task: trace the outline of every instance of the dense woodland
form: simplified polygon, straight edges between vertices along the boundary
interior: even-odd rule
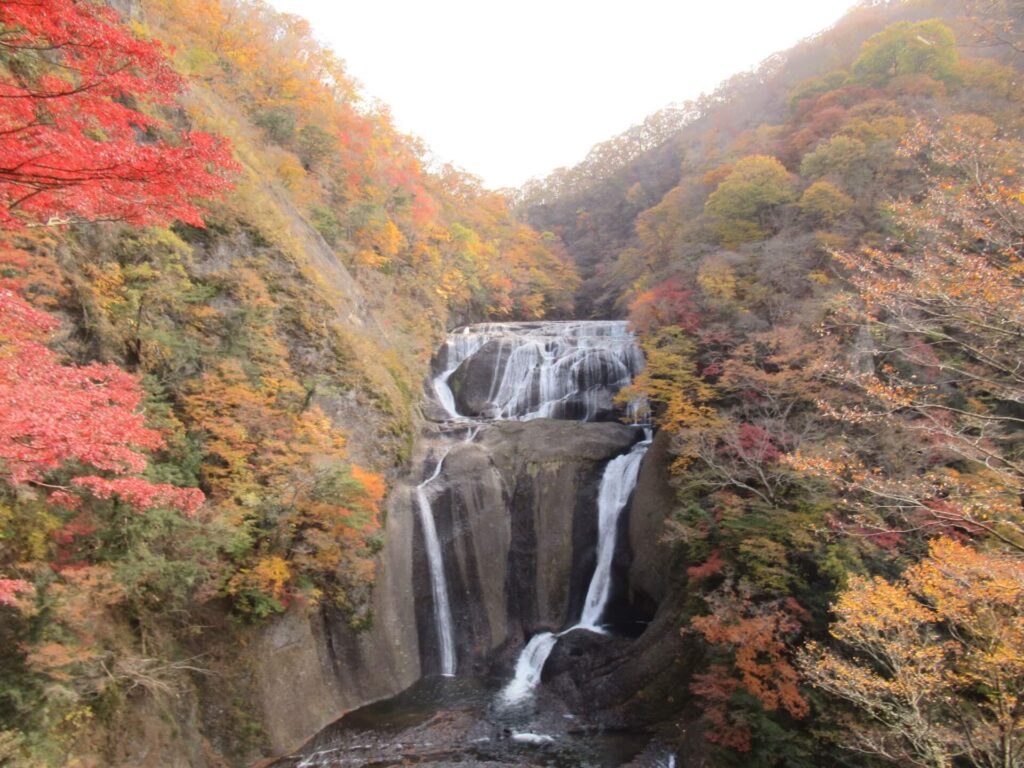
[[[387,485],[407,464],[428,358],[447,327],[492,318],[628,317],[647,354],[647,369],[621,397],[647,396],[655,424],[670,437],[676,498],[664,536],[683,553],[681,631],[701,652],[701,664],[678,682],[678,726],[700,724],[715,766],[1024,765],[1024,261],[1024,90],[1024,7],[1015,0],[869,2],[833,27],[696,102],[668,109],[595,149],[583,164],[529,184],[510,199],[452,168],[426,172],[423,147],[394,129],[385,108],[366,99],[305,22],[254,0],[151,0],[114,6],[71,0],[0,0],[0,765],[55,766],[108,748],[107,736],[139,697],[162,697],[205,674],[204,641],[219,631],[235,637],[289,609],[329,605],[357,628],[373,620],[367,609]],[[227,719],[242,759],[259,741],[258,728],[241,706]]]
[[[722,86],[714,95],[665,113],[686,122],[655,148],[645,148],[643,126],[598,147],[583,165],[527,186],[520,202],[532,223],[559,233],[582,271],[581,311],[627,313],[647,352],[648,368],[633,387],[650,398],[656,423],[671,434],[678,502],[668,534],[689,556],[682,632],[705,645],[704,663],[687,684],[719,765],[870,764],[1008,766],[1024,762],[1022,452],[1022,234],[1022,9],[1017,2],[941,3],[875,3],[855,9],[835,27]]]

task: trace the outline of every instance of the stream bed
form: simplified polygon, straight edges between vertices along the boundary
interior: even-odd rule
[[[550,766],[554,768],[617,768],[621,766],[669,768],[675,760],[666,749],[651,744],[651,733],[601,729],[565,709],[556,697],[543,692],[515,706],[505,705],[499,692],[504,681],[497,679],[440,676],[425,678],[395,697],[357,709],[330,725],[294,755],[275,762],[273,768],[371,768],[400,765],[443,766]]]

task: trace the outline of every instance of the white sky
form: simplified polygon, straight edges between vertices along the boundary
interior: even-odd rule
[[[277,9],[309,18],[317,37],[335,48],[367,95],[389,104],[398,127],[423,139],[439,160],[450,162],[482,178],[487,187],[519,186],[528,179],[581,161],[591,146],[617,134],[661,107],[711,91],[719,82],[835,22],[854,0],[521,0],[500,3],[491,0],[269,0]]]

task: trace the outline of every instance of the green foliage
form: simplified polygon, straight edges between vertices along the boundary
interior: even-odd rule
[[[852,71],[856,79],[876,85],[882,85],[894,78],[907,75],[927,75],[937,80],[952,81],[956,76],[958,60],[955,35],[947,26],[937,19],[915,23],[899,22],[891,25],[865,42],[861,54],[853,63]]]
[[[253,116],[253,122],[265,132],[268,139],[279,145],[287,146],[294,140],[296,132],[296,122],[294,113],[286,107],[276,107],[256,112]]]
[[[817,225],[829,226],[847,216],[853,208],[854,200],[827,181],[820,180],[815,182],[805,190],[797,204],[802,214],[811,222]]]
[[[749,156],[737,161],[729,174],[708,198],[704,209],[711,221],[711,226],[719,242],[726,247],[732,247],[747,242],[763,239],[770,233],[772,214],[781,206],[794,200],[795,194],[792,176],[776,158],[767,156]]]
[[[791,92],[789,103],[791,109],[795,109],[804,99],[812,99],[839,88],[849,80],[849,74],[844,71],[833,71],[824,76],[810,78],[804,81]]]
[[[819,179],[823,177],[830,177],[851,188],[857,188],[863,183],[868,166],[869,150],[862,140],[844,135],[837,135],[820,144],[816,149],[804,157],[800,167],[800,175],[812,179]]]
[[[318,167],[335,150],[335,141],[330,133],[318,125],[312,124],[306,124],[298,132],[296,142],[296,151],[304,166],[308,170]]]
[[[329,244],[336,245],[342,235],[342,224],[331,209],[318,206],[312,206],[310,214],[313,225]]]

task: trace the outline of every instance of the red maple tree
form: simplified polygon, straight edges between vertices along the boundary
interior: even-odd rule
[[[140,225],[167,223],[175,219],[203,226],[196,200],[213,197],[228,187],[235,164],[224,141],[204,133],[175,131],[159,115],[173,107],[185,83],[172,69],[162,45],[136,37],[109,7],[87,0],[0,0],[0,233],[29,225],[114,220]],[[146,481],[147,453],[163,446],[161,434],[147,427],[140,408],[144,394],[138,378],[110,364],[66,365],[45,343],[58,325],[57,319],[29,304],[21,293],[27,255],[0,240],[0,483],[14,488],[30,486],[57,505],[76,509],[89,499],[117,499],[137,511],[164,506],[191,514],[204,502],[202,491]],[[33,588],[25,580],[0,578],[0,605],[14,605]]]
[[[174,131],[158,113],[173,106],[185,83],[171,68],[163,45],[136,37],[108,7],[86,0],[1,0],[0,5],[0,227],[8,229],[31,223],[65,223],[77,221],[115,220],[138,224],[161,224],[176,219],[202,227],[201,213],[194,200],[213,197],[229,185],[228,174],[236,167],[224,142],[202,132]]]
[[[152,484],[137,476],[148,462],[143,452],[159,449],[164,441],[158,432],[145,426],[145,417],[138,410],[144,394],[137,377],[113,365],[95,363],[83,366],[62,365],[56,353],[42,343],[58,324],[54,317],[33,307],[20,295],[18,278],[0,278],[0,481],[10,485],[31,484],[53,491],[52,500],[74,506],[72,491],[88,491],[100,499],[116,495],[142,510],[159,504],[193,512],[203,500],[199,490]],[[68,487],[59,488],[43,483],[49,473],[70,464],[81,470]],[[6,272],[19,268],[21,260],[17,251],[0,252],[0,265]]]

